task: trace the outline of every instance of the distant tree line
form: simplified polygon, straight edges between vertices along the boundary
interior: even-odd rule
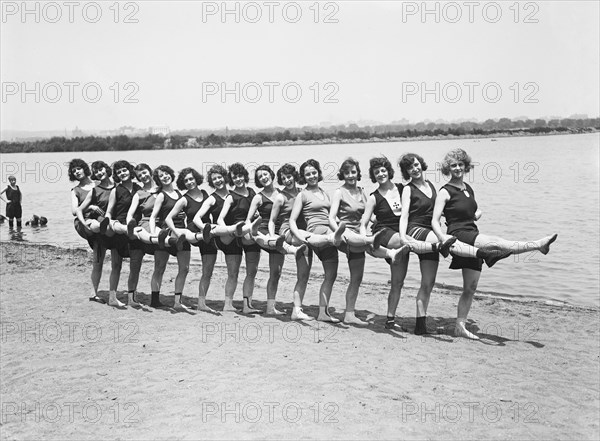
[[[240,145],[261,145],[266,143],[325,142],[348,142],[352,140],[380,140],[404,138],[455,136],[483,137],[504,134],[517,136],[556,133],[581,133],[600,130],[600,119],[555,119],[547,121],[543,119],[514,121],[507,118],[503,118],[497,121],[490,119],[484,122],[438,123],[394,124],[360,127],[355,124],[325,127],[306,127],[294,129],[268,129],[257,132],[248,130],[226,130],[200,134],[196,131],[175,132],[166,137],[159,135],[148,135],[141,137],[129,137],[124,135],[104,137],[91,136],[70,138],[60,137],[30,141],[0,141],[0,153],[109,151],[226,147]]]

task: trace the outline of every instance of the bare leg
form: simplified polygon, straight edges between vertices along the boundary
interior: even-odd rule
[[[151,280],[151,290],[155,292],[160,291],[163,277],[169,257],[170,256],[168,252],[161,250],[155,250],[154,257],[154,271]]]
[[[510,251],[514,254],[519,254],[532,251],[539,251],[543,254],[547,254],[549,252],[550,246],[556,239],[557,235],[548,236],[538,240],[529,242],[517,241],[509,241],[499,237],[479,234],[475,240],[475,246],[481,249],[488,250],[495,250]]]
[[[214,268],[217,258],[217,254],[206,254],[202,256],[202,275],[199,284],[199,293],[197,309],[208,312],[216,312],[212,309],[206,305],[206,298],[207,294],[210,284]]]
[[[98,297],[98,292],[99,284],[101,279],[104,260],[106,252],[106,248],[102,247],[97,241],[94,242],[93,255],[94,256],[92,264],[91,281],[93,289],[93,292],[90,300],[105,302]]]
[[[122,268],[122,258],[116,249],[111,249],[111,272],[109,278],[109,305],[112,306],[122,307],[126,305],[117,299],[117,290],[120,277],[120,273]]]
[[[417,294],[416,303],[416,323],[415,334],[422,335],[427,333],[426,324],[426,316],[431,293],[434,286],[439,262],[432,260],[420,260],[421,282],[419,290]]]
[[[426,254],[434,252],[438,252],[435,246],[434,248],[434,243],[430,243],[422,241],[418,241],[411,238],[405,243],[401,239],[399,233],[395,233],[389,241],[385,246],[386,248],[391,249],[401,248],[403,246],[407,244],[410,246],[412,252],[419,254]]]
[[[269,256],[269,266],[270,272],[269,279],[267,283],[267,307],[266,314],[271,315],[280,315],[284,314],[276,309],[276,297],[280,278],[285,257],[283,254],[277,253],[271,253]]]
[[[246,276],[243,285],[243,313],[248,314],[263,312],[252,307],[252,298],[255,284],[255,280],[260,259],[261,251],[258,252],[245,252],[246,270]]]
[[[225,299],[223,309],[223,311],[230,311],[237,312],[232,303],[234,294],[236,289],[238,280],[239,270],[241,263],[242,256],[237,254],[233,255],[225,255],[226,262],[228,275],[227,280],[225,286]]]
[[[112,220],[112,222],[110,222],[110,228],[114,233],[119,234],[127,234],[127,226],[122,224],[122,223],[117,220]]]
[[[319,291],[319,314],[317,320],[335,323],[339,322],[339,320],[329,315],[328,307],[334,283],[337,277],[338,264],[338,260],[330,260],[322,262],[324,273],[324,278]]]
[[[135,250],[131,249],[130,252],[130,271],[128,281],[128,305],[135,306],[139,306],[139,303],[135,299],[135,295],[137,288],[144,253],[142,250]]]
[[[391,277],[391,285],[388,297],[388,305],[386,327],[388,329],[398,329],[398,327],[395,323],[395,316],[398,304],[401,297],[401,292],[406,275],[409,261],[408,256],[406,256],[390,265]]]
[[[302,305],[305,294],[308,281],[310,274],[310,270],[312,266],[312,257],[313,255],[311,250],[305,250],[305,251],[296,255],[297,277],[297,281],[294,288],[293,298],[294,306],[291,318],[293,320],[313,320],[313,318],[304,313],[302,309]]]
[[[355,306],[360,286],[361,285],[364,273],[365,257],[356,259],[348,260],[348,264],[350,272],[350,282],[346,291],[346,305],[344,319],[344,323],[355,324],[363,326],[368,324],[355,316]]]
[[[174,309],[183,310],[188,310],[190,309],[181,302],[181,298],[188,272],[189,272],[189,265],[190,261],[191,253],[190,251],[178,251],[177,255],[178,267],[178,272],[175,281],[175,290]]]
[[[462,269],[463,281],[463,292],[459,300],[457,311],[457,318],[455,328],[455,336],[460,337],[464,337],[472,339],[479,339],[479,337],[467,330],[465,324],[468,314],[470,310],[474,294],[476,290],[481,273],[480,271],[464,268]]]

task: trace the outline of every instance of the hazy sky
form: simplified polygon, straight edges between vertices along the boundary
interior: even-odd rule
[[[598,116],[600,66],[599,1],[483,2],[427,2],[425,12],[421,2],[119,2],[26,2],[26,12],[20,2],[2,2],[1,59],[2,93],[1,130],[108,129],[127,125],[141,127],[166,125],[173,129],[197,128],[291,126],[362,121],[389,122],[405,118],[412,122],[441,119],[560,116],[579,114]]]

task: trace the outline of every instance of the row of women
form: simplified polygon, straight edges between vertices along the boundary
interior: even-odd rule
[[[418,154],[405,154],[397,161],[406,185],[393,183],[394,167],[386,157],[372,158],[369,163],[368,176],[378,187],[368,196],[360,185],[361,169],[356,159],[348,158],[340,165],[338,179],[344,183],[330,195],[319,184],[323,177],[319,162],[310,158],[297,169],[291,164],[285,164],[275,172],[267,165],[257,167],[253,178],[259,193],[248,186],[249,173],[241,163],[231,164],[227,169],[217,164],[206,172],[211,194],[200,188],[204,177],[192,168],[184,168],[177,176],[169,166],[161,165],[152,170],[147,164],[132,165],[126,161],[117,161],[110,167],[102,161],[93,162],[90,167],[81,159],[71,160],[69,167],[70,180],[79,182],[72,192],[72,208],[77,232],[89,242],[95,255],[91,278],[94,292],[90,300],[102,302],[98,290],[106,250],[111,249],[109,305],[123,307],[116,294],[123,258],[129,256],[128,305],[140,308],[136,294],[143,254],[154,254],[154,270],[151,281],[151,307],[161,307],[160,292],[164,272],[170,256],[175,256],[178,263],[173,309],[190,311],[181,299],[190,262],[191,246],[198,247],[202,260],[202,275],[199,283],[198,310],[214,312],[205,302],[218,252],[224,253],[227,270],[223,311],[236,311],[232,303],[237,284],[242,257],[245,256],[246,272],[243,284],[243,313],[250,314],[262,312],[254,308],[252,301],[256,275],[262,250],[268,252],[270,273],[267,285],[267,315],[283,314],[275,308],[278,285],[286,254],[295,257],[297,277],[293,293],[292,320],[313,320],[302,308],[314,254],[321,262],[324,274],[319,291],[319,312],[317,320],[335,323],[340,319],[331,316],[328,307],[338,269],[339,250],[347,257],[350,274],[343,322],[360,326],[369,324],[355,315],[355,306],[364,271],[366,253],[386,260],[390,267],[391,279],[385,328],[399,329],[395,316],[407,270],[409,254],[416,253],[420,261],[421,282],[416,301],[416,334],[427,334],[426,315],[439,263],[439,255],[452,256],[451,269],[462,269],[463,291],[459,301],[455,335],[470,338],[478,338],[465,325],[484,262],[489,267],[509,255],[537,250],[546,255],[557,234],[534,241],[514,241],[479,233],[475,222],[481,215],[473,190],[464,178],[471,168],[471,158],[463,149],[448,152],[442,162],[442,172],[451,179],[439,191],[424,177],[427,163]],[[440,222],[443,215],[447,226],[445,232]]]

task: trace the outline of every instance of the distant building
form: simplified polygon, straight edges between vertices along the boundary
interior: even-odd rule
[[[170,131],[169,127],[167,126],[158,126],[154,127],[150,127],[150,134],[155,135],[160,135],[165,137],[169,135]]]
[[[84,135],[84,134],[76,125],[76,127],[72,132],[71,137],[83,137]]]

